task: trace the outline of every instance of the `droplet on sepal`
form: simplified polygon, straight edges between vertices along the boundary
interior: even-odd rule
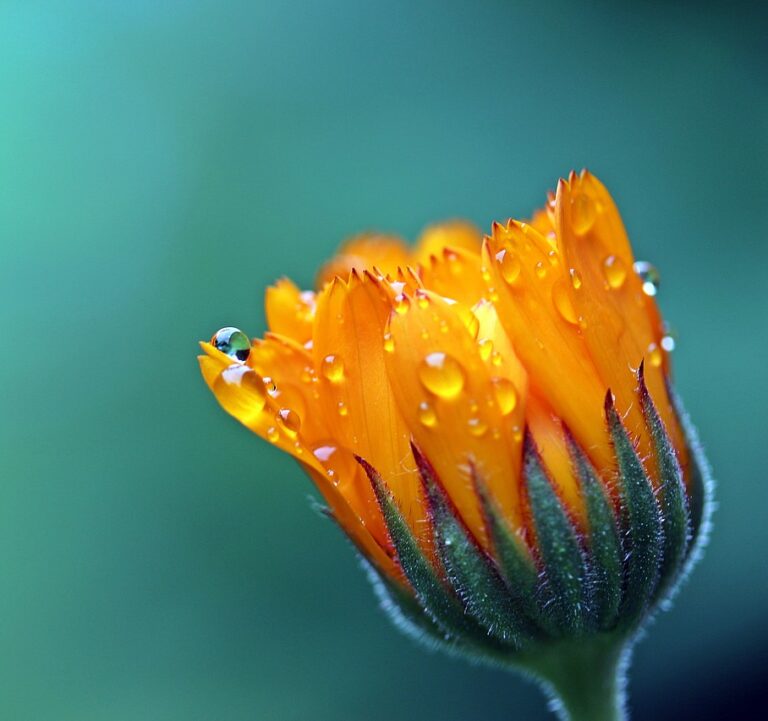
[[[243,362],[247,360],[249,356],[251,345],[250,340],[244,332],[234,327],[225,327],[216,332],[211,340],[211,344],[219,350],[234,359]]]

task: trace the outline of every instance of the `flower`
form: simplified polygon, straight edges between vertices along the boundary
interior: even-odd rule
[[[706,521],[706,463],[671,385],[669,353],[674,344],[654,302],[659,276],[648,263],[635,262],[618,210],[602,183],[586,171],[559,182],[557,191],[529,222],[494,223],[488,237],[462,221],[428,228],[413,250],[394,237],[370,234],[351,239],[318,274],[317,291],[302,291],[285,278],[266,291],[266,313],[270,332],[253,342],[235,328],[218,331],[200,358],[203,376],[224,409],[252,430],[295,457],[313,479],[333,517],[363,555],[390,612],[407,632],[453,651],[522,666],[554,685],[567,707],[576,708],[585,691],[568,691],[586,658],[605,657],[613,670],[642,622],[670,594],[692,559]]]

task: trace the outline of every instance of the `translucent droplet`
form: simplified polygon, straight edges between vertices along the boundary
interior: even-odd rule
[[[427,309],[430,303],[428,295],[421,290],[417,290],[415,295],[419,308],[423,309]]]
[[[499,263],[502,276],[507,284],[514,284],[520,276],[521,266],[519,259],[506,249],[503,249],[496,254],[496,259]]]
[[[481,276],[483,280],[486,284],[489,284],[491,280],[491,275],[487,267],[482,265],[481,270]]]
[[[242,362],[246,361],[250,353],[251,343],[247,335],[239,329],[232,327],[225,327],[216,332],[211,340],[211,344],[219,350],[232,358]]]
[[[383,344],[385,352],[392,353],[395,347],[394,340],[390,332],[384,334],[383,340]]]
[[[662,337],[660,344],[665,351],[670,352],[675,349],[676,343],[674,337],[670,335],[666,335]]]
[[[442,352],[433,352],[426,356],[419,368],[419,378],[426,389],[440,397],[448,399],[456,397],[464,387],[464,371],[459,362],[449,355]]]
[[[214,391],[226,408],[238,408],[253,413],[258,413],[265,407],[267,396],[267,391],[262,378],[251,368],[241,363],[235,363],[223,370],[217,378],[214,384]]]
[[[419,404],[418,411],[418,417],[420,422],[426,427],[431,428],[435,426],[437,422],[437,417],[434,409],[428,402],[423,402]]]
[[[268,440],[272,443],[276,443],[279,439],[279,433],[276,427],[272,426],[267,429],[266,435]]]
[[[343,363],[340,357],[329,353],[322,361],[322,373],[330,382],[337,383],[343,380],[344,374],[344,370]]]
[[[340,416],[345,417],[348,415],[348,408],[346,404],[342,401],[340,401],[337,405],[337,409]]]
[[[410,301],[407,296],[402,293],[398,293],[394,299],[394,306],[395,312],[401,315],[406,314],[410,306]]]
[[[572,286],[576,290],[580,289],[582,285],[582,280],[581,276],[577,270],[572,267],[569,272]]]
[[[661,348],[657,344],[652,342],[648,347],[647,352],[648,360],[651,366],[656,367],[660,367],[662,363],[663,359],[663,354]]]
[[[562,317],[569,323],[574,325],[578,323],[578,316],[571,299],[569,290],[564,279],[555,283],[552,288],[552,298],[554,306]]]
[[[558,255],[556,250],[552,250],[548,252],[548,262],[549,262],[551,266],[556,266],[558,263]]]
[[[513,383],[505,378],[497,377],[492,379],[495,397],[502,415],[507,415],[513,411],[517,404],[517,392]]]
[[[609,287],[613,289],[620,289],[626,280],[627,272],[626,267],[621,259],[613,255],[608,255],[603,263],[603,270],[606,281]]]
[[[494,366],[499,367],[503,364],[503,359],[501,353],[497,351],[493,351],[491,355],[491,362]]]
[[[297,435],[301,425],[301,420],[299,414],[290,409],[281,409],[277,415],[278,422],[289,436],[293,438]]]
[[[468,424],[469,430],[472,435],[476,437],[481,437],[486,433],[488,428],[486,423],[481,419],[477,417],[473,417],[469,419]]]
[[[543,261],[539,261],[535,264],[535,268],[534,268],[536,276],[540,279],[543,279],[546,275],[547,271]]]
[[[490,357],[493,350],[493,341],[487,338],[483,338],[478,342],[478,346],[481,358],[484,361],[488,361]]]
[[[271,377],[266,376],[263,378],[263,382],[268,394],[273,397],[274,397],[278,394],[278,390],[276,385]]]
[[[595,221],[596,215],[596,209],[593,201],[588,195],[581,193],[572,202],[572,225],[574,232],[578,235],[584,235],[591,229]]]
[[[512,429],[513,439],[517,442],[522,441],[523,437],[523,432],[520,426],[515,425]]]
[[[648,296],[652,297],[657,294],[660,282],[660,275],[657,269],[651,264],[646,261],[636,261],[633,266],[634,271],[641,279],[643,292]]]

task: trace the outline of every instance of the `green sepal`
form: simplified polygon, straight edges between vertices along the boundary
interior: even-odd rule
[[[661,516],[650,481],[614,405],[613,396],[609,389],[605,401],[605,414],[618,466],[617,486],[620,491],[625,565],[625,579],[624,596],[620,612],[620,623],[626,627],[631,626],[641,619],[656,588],[663,551],[663,534]]]
[[[603,484],[585,453],[575,440],[568,428],[564,426],[564,434],[574,474],[578,479],[585,506],[589,530],[587,539],[588,563],[592,600],[592,613],[597,629],[606,630],[613,626],[618,616],[622,595],[622,583],[623,573],[621,544],[617,519],[610,499]]]
[[[526,432],[524,444],[523,478],[535,530],[547,594],[546,611],[551,620],[562,635],[572,636],[584,630],[589,612],[587,593],[587,568],[576,529],[558,496],[544,467],[530,432]]]
[[[681,469],[676,452],[645,383],[643,363],[638,371],[639,392],[641,407],[651,439],[659,476],[663,535],[663,555],[659,572],[657,595],[662,596],[676,580],[682,567],[691,536],[688,504]]]
[[[471,464],[471,473],[475,488],[481,504],[486,530],[491,541],[499,569],[510,593],[523,611],[538,627],[547,632],[553,631],[552,624],[542,609],[539,572],[530,551],[525,542],[519,535],[513,532],[496,503],[489,493],[486,485],[480,476],[475,465]]]
[[[436,473],[429,462],[416,446],[412,444],[412,450],[422,482],[426,498],[438,556],[450,583],[463,602],[469,614],[493,637],[516,648],[521,647],[524,640],[532,631],[521,609],[510,594],[493,562],[483,551],[465,527],[452,503],[438,481]]]
[[[419,602],[429,617],[443,632],[445,639],[464,636],[482,637],[482,630],[465,613],[459,600],[453,596],[440,579],[431,564],[425,556],[396,503],[377,471],[364,459],[356,457],[358,462],[364,469],[371,483],[399,563]]]

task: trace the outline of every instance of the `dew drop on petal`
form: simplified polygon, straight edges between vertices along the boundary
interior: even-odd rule
[[[491,356],[493,349],[493,341],[488,338],[483,338],[478,342],[478,346],[481,358],[484,361],[488,361]]]
[[[648,296],[653,297],[657,294],[660,282],[660,275],[658,271],[653,265],[646,261],[636,261],[633,266],[634,271],[639,277],[642,283],[642,290]]]
[[[608,285],[611,289],[620,289],[626,280],[627,272],[626,267],[621,259],[613,255],[608,255],[603,263],[603,270],[606,281]]]
[[[522,441],[523,437],[523,432],[520,426],[515,425],[512,429],[513,439],[517,442]]]
[[[241,363],[235,363],[224,369],[216,379],[214,385],[214,392],[224,398],[237,398],[237,405],[247,406],[249,411],[256,413],[260,412],[266,404],[267,392],[263,379],[251,368]],[[234,392],[233,388],[238,388]]]
[[[211,340],[211,344],[219,350],[234,359],[242,362],[246,361],[250,353],[251,343],[247,335],[239,329],[232,327],[225,327],[216,332]]]
[[[428,402],[423,402],[419,404],[418,411],[418,418],[422,425],[428,428],[434,427],[437,423],[437,417],[434,409]]]
[[[419,308],[424,309],[428,309],[430,302],[428,295],[424,292],[420,290],[416,290],[415,297]]]
[[[345,417],[348,415],[348,408],[346,404],[342,401],[340,401],[337,405],[337,409],[340,416]]]
[[[266,430],[267,439],[272,443],[276,443],[279,439],[279,433],[276,427],[272,426]]]
[[[575,268],[571,268],[569,272],[572,286],[575,290],[579,290],[582,285],[582,279],[580,274]]]
[[[281,409],[277,415],[277,421],[289,436],[293,438],[297,435],[301,425],[301,419],[298,413],[290,409]]]
[[[342,381],[344,376],[344,368],[343,363],[340,357],[333,354],[329,354],[322,360],[322,371],[324,376],[333,383],[338,383]]]
[[[403,315],[408,312],[410,305],[410,301],[406,295],[402,293],[398,293],[394,299],[394,308],[396,313]]]
[[[663,360],[663,356],[661,348],[657,344],[652,342],[648,347],[647,351],[648,355],[648,360],[651,366],[656,367],[660,367]]]
[[[587,194],[580,194],[572,200],[572,225],[574,232],[578,235],[584,235],[591,229],[595,221],[596,215],[596,209],[593,201]]]
[[[502,415],[507,415],[515,409],[518,399],[517,392],[513,383],[509,379],[498,377],[494,377],[492,381],[495,397]]]
[[[560,280],[553,285],[552,290],[552,298],[554,306],[562,317],[569,323],[574,325],[578,323],[578,316],[575,309],[565,280]]]
[[[503,249],[496,254],[496,259],[499,263],[501,274],[507,284],[514,284],[520,276],[521,267],[519,259],[506,249]]]
[[[432,352],[420,364],[418,372],[420,380],[426,389],[439,397],[447,399],[456,397],[462,390],[464,386],[464,370],[457,360],[444,352]]]
[[[468,424],[469,430],[472,435],[476,437],[480,437],[484,435],[487,431],[488,427],[486,423],[481,419],[477,417],[473,417],[469,419]]]
[[[542,279],[546,276],[547,271],[545,266],[542,261],[538,261],[535,265],[534,270],[537,278]]]
[[[383,345],[385,352],[392,353],[395,347],[394,340],[390,332],[384,333],[383,341]]]

